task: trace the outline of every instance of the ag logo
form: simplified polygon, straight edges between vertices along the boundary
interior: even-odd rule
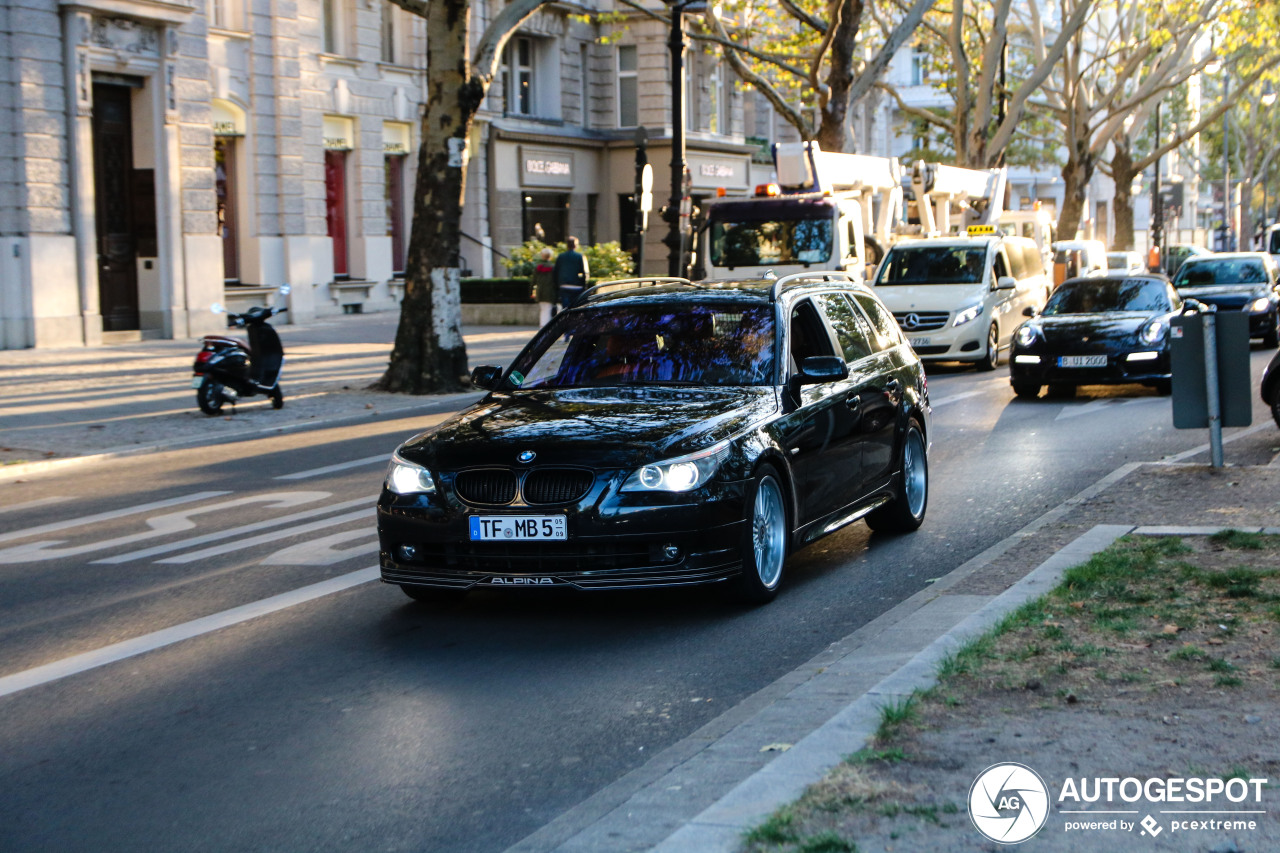
[[[1047,787],[1039,775],[1027,766],[1015,763],[1001,763],[989,767],[976,778],[969,792],[968,804],[971,820],[980,833],[992,841],[1007,844],[1021,843],[1035,835],[1046,823],[1049,811],[1049,799]]]

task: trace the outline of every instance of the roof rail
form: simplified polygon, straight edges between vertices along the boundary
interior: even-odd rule
[[[592,297],[598,296],[610,291],[667,285],[675,285],[693,287],[698,287],[687,278],[663,276],[650,276],[612,280],[599,283],[588,288],[576,299],[574,304],[580,304]]]
[[[770,297],[772,301],[777,301],[783,290],[807,284],[840,281],[858,284],[862,282],[861,278],[845,271],[831,271],[805,272],[787,275],[777,280],[772,288]]]

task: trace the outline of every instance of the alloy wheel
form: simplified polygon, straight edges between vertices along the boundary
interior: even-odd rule
[[[781,491],[776,480],[767,474],[761,481],[756,493],[752,523],[752,537],[756,571],[760,581],[766,588],[772,589],[780,580],[785,554],[785,511]]]

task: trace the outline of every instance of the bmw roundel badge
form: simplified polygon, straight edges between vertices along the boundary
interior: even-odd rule
[[[532,462],[536,456],[535,452],[531,450],[524,450],[519,453],[517,457],[518,461],[526,464]]]

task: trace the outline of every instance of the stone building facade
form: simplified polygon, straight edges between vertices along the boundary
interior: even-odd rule
[[[185,338],[220,329],[217,302],[233,310],[279,298],[274,289],[289,282],[289,317],[300,322],[323,314],[396,309],[410,223],[425,62],[425,23],[382,0],[0,0],[0,348],[85,345],[144,337]],[[582,21],[580,8],[555,4],[534,16],[509,43],[501,72],[474,126],[463,228],[463,266],[474,275],[503,275],[502,256],[538,230],[552,243],[572,233],[584,241],[633,240],[636,128],[646,127],[656,209],[665,202],[672,127],[665,24],[635,13],[605,41],[601,26]],[[769,176],[760,156],[759,127],[773,127],[715,54],[693,45],[688,51],[688,157],[694,198],[743,193]],[[646,273],[665,270],[665,229],[654,211],[646,244]],[[473,0],[476,34],[501,0]]]

